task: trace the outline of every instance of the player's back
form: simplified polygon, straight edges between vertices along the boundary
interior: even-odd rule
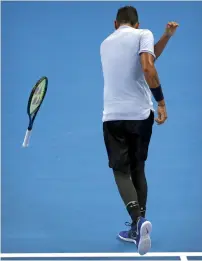
[[[104,80],[104,110],[103,119],[104,121],[108,120],[141,119],[145,117],[145,116],[152,107],[151,94],[145,80],[143,72],[141,67],[139,51],[140,51],[140,39],[145,30],[134,29],[134,28],[127,26],[122,26],[102,42],[100,51]]]

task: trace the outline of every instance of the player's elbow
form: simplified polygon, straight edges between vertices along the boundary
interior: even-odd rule
[[[151,70],[150,66],[146,65],[144,65],[143,64],[142,69],[144,73],[149,73]]]
[[[144,73],[145,74],[151,77],[154,75],[155,75],[156,71],[154,65],[153,64],[149,64],[149,63],[144,65],[143,64],[142,69]]]

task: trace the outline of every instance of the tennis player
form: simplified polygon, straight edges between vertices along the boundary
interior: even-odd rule
[[[155,120],[159,125],[164,123],[167,118],[166,105],[160,80],[154,64],[156,59],[160,56],[169,40],[176,30],[178,24],[174,22],[169,22],[163,35],[159,41],[154,46],[154,38],[151,30],[139,29],[139,25],[138,14],[135,8],[131,6],[127,6],[118,10],[115,25],[116,30],[103,41],[101,45],[100,50],[104,81],[104,100],[103,125],[104,139],[109,161],[109,167],[113,169],[115,180],[121,197],[132,220],[130,231],[123,231],[119,233],[119,237],[123,240],[135,243],[138,249],[139,254],[143,255],[148,252],[151,246],[151,242],[150,235],[152,228],[151,222],[145,218],[147,198],[147,182],[145,176],[145,163],[147,159],[148,149],[152,132],[152,128],[154,121],[154,109],[152,101],[152,94],[158,106],[157,112],[158,116]]]

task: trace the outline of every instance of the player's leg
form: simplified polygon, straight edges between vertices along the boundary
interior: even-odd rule
[[[130,215],[132,220],[131,229],[128,231],[123,231],[119,233],[119,237],[123,240],[136,243],[138,250],[139,254],[144,254],[148,252],[151,246],[151,241],[149,235],[151,231],[151,223],[143,218],[141,216],[140,209],[135,188],[132,182],[130,168],[131,170],[130,162],[129,153],[128,155],[129,147],[127,135],[125,129],[125,121],[116,121],[114,122],[107,122],[103,124],[104,129],[104,133],[105,143],[107,150],[109,161],[109,167],[113,169],[114,174],[117,186],[119,190],[121,196]]]
[[[149,118],[145,120],[141,121],[137,121],[135,128],[135,130],[130,130],[131,132],[133,131],[136,133],[132,133],[130,137],[130,143],[131,145],[129,149],[129,153],[131,161],[131,174],[132,180],[137,192],[142,217],[145,217],[146,211],[147,195],[148,191],[147,182],[145,174],[145,163],[147,159],[148,151],[150,140],[152,133],[152,128],[154,120],[154,114],[155,113],[151,112]]]
[[[140,211],[143,207],[144,211],[146,209],[147,189],[147,184],[144,171],[144,167],[147,155],[149,140],[151,135],[148,131],[152,129],[153,121],[153,112],[152,112],[147,120],[139,121],[126,121],[125,126],[127,134],[127,141],[129,145],[129,155],[131,171],[131,177],[138,196],[138,200],[140,207]],[[144,218],[144,212],[141,212],[142,216],[139,223],[137,225],[137,234],[136,243],[138,248],[138,252],[143,254],[149,251],[151,244],[150,234],[152,228],[151,224],[148,220]]]
[[[106,146],[109,162],[109,167],[113,169],[114,177],[121,197],[131,218],[133,223],[136,224],[138,219],[141,215],[137,197],[137,194],[131,178],[130,167],[130,163],[128,153],[128,146],[127,141],[125,136],[124,125],[124,121],[111,121],[107,122],[104,122],[103,127],[105,146]]]

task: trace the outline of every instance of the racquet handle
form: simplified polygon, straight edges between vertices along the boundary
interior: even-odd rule
[[[24,147],[28,147],[29,146],[29,142],[31,134],[31,130],[27,130],[26,132],[22,146]]]

